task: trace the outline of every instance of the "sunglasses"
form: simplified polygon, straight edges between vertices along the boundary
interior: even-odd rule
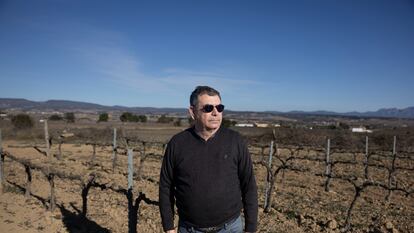
[[[201,109],[203,112],[208,113],[212,112],[215,107],[218,113],[219,111],[220,113],[223,112],[225,106],[221,104],[217,105],[205,104],[207,105],[204,105]]]

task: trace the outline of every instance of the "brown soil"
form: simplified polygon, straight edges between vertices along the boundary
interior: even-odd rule
[[[0,197],[0,232],[128,232],[128,201],[126,195],[115,190],[127,189],[127,156],[119,155],[119,164],[112,173],[112,148],[98,146],[96,159],[91,166],[92,145],[62,144],[63,160],[59,161],[55,159],[50,164],[45,156],[34,150],[28,142],[10,140],[3,142],[4,150],[19,158],[29,159],[31,163],[47,167],[48,163],[52,168],[70,175],[77,175],[84,177],[83,181],[55,178],[55,188],[57,207],[53,212],[48,211],[50,191],[48,180],[39,170],[32,170],[32,195],[26,200],[25,195],[26,173],[23,165],[6,157],[5,164],[6,185]],[[273,193],[273,207],[269,213],[263,213],[264,193],[266,181],[266,170],[261,164],[254,164],[259,190],[259,232],[338,232],[344,224],[346,213],[354,194],[354,187],[347,181],[332,179],[330,192],[324,192],[324,178],[312,174],[324,172],[324,164],[310,161],[296,161],[296,165],[308,168],[312,171],[306,173],[290,171],[281,172],[278,176]],[[351,216],[352,232],[390,232],[394,231],[405,232],[414,232],[414,195],[405,196],[401,191],[393,192],[389,203],[384,200],[387,193],[384,189],[377,187],[368,187],[357,201]],[[158,201],[158,181],[161,162],[159,158],[150,157],[145,161],[142,180],[134,179],[133,193],[135,199],[141,191],[151,200]],[[158,207],[141,202],[138,215],[138,232],[162,232]],[[92,172],[96,175],[96,182],[105,185],[104,189],[97,187],[92,187],[89,192],[86,218],[82,218],[82,186]],[[337,165],[333,170],[338,174],[357,174],[361,178],[363,166]],[[399,170],[396,175],[399,182],[413,186],[414,181],[413,171]],[[375,180],[386,183],[387,170],[372,168],[370,172]],[[414,160],[409,160],[402,163],[405,167],[414,168]],[[161,154],[161,149],[153,148],[147,150],[147,153]],[[139,166],[138,150],[134,157],[135,169]],[[57,155],[57,146],[53,145],[52,152]],[[262,158],[258,155],[253,155],[255,162]],[[362,165],[362,156],[358,155],[358,163]],[[340,155],[346,157],[351,155]]]

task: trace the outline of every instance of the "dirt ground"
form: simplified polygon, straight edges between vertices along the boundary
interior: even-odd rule
[[[3,141],[3,149],[17,157],[28,159],[33,164],[45,167],[49,166],[66,174],[84,177],[83,181],[55,177],[56,208],[53,212],[48,211],[50,194],[50,187],[47,178],[38,170],[32,170],[31,196],[25,199],[25,185],[27,180],[24,166],[6,156],[4,170],[6,182],[3,192],[0,196],[0,232],[128,232],[128,200],[126,195],[118,191],[127,188],[127,156],[120,154],[117,168],[112,172],[112,147],[99,145],[96,149],[96,159],[91,163],[93,150],[91,145],[62,144],[63,160],[54,159],[50,164],[46,157],[32,148],[32,141]],[[264,193],[266,182],[266,169],[257,162],[254,167],[259,190],[259,232],[339,232],[345,221],[346,212],[354,195],[354,187],[347,181],[332,179],[330,192],[324,192],[324,178],[313,175],[314,171],[324,172],[324,165],[313,161],[298,161],[298,166],[310,168],[311,172],[304,173],[286,170],[278,175],[274,192],[271,213],[263,213]],[[390,201],[385,201],[386,190],[375,186],[365,189],[356,203],[351,216],[351,232],[414,232],[414,195],[405,196],[402,192],[396,191],[392,193]],[[158,201],[158,183],[161,161],[159,157],[155,156],[147,159],[143,165],[143,179],[134,178],[133,194],[135,199],[142,191],[150,201]],[[138,211],[137,232],[162,232],[158,206],[141,202]],[[91,188],[87,196],[87,211],[86,218],[82,217],[82,186],[92,172],[96,175],[96,182],[105,186]],[[397,172],[396,176],[400,183],[413,186],[414,181],[414,170],[403,170]],[[357,173],[361,175],[363,170],[362,166],[339,165],[333,168],[337,174]],[[387,170],[371,168],[372,178],[386,183]],[[407,160],[398,164],[410,168],[414,168],[414,160]],[[147,148],[146,153],[162,154],[161,148]],[[137,149],[134,160],[135,170],[139,167],[139,154],[141,150]],[[252,148],[253,160],[258,161],[262,158],[256,154],[257,149]],[[57,154],[57,145],[53,145],[52,153]],[[358,155],[358,163],[362,164],[362,156]]]

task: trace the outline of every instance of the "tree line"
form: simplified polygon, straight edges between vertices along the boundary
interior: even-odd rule
[[[34,122],[33,118],[29,115],[24,113],[19,113],[21,114],[13,115],[11,118],[12,125],[17,129],[28,129],[34,127]],[[122,122],[140,122],[144,123],[148,122],[148,117],[145,115],[137,115],[130,112],[125,112],[120,115],[119,120]],[[65,121],[69,123],[74,123],[76,118],[74,112],[66,112],[63,116],[58,114],[54,114],[46,118],[50,121]],[[183,119],[180,118],[170,117],[164,114],[157,118],[157,123],[173,123],[173,125],[178,127],[182,126]],[[237,123],[236,121],[223,118],[222,122],[222,126],[229,127],[233,126]],[[100,113],[97,122],[108,122],[109,118],[109,114],[105,112],[104,113]],[[189,125],[191,125],[195,122],[189,117],[187,120]]]

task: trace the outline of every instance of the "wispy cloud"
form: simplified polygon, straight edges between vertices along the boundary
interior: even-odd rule
[[[84,59],[91,71],[97,73],[104,81],[108,81],[126,87],[137,89],[141,91],[150,91],[160,87],[159,83],[157,80],[158,78],[144,73],[141,68],[141,64],[138,59],[123,48],[118,46],[98,46],[100,45],[86,48],[80,48],[76,49]]]
[[[49,34],[49,38],[55,41],[57,47],[60,47],[77,59],[76,62],[84,65],[81,66],[86,67],[88,72],[97,74],[94,78],[99,81],[109,83],[115,87],[134,90],[144,93],[148,93],[161,92],[166,95],[173,95],[178,92],[188,91],[193,89],[196,85],[208,85],[216,87],[222,91],[234,92],[234,93],[250,89],[256,87],[264,87],[268,84],[255,81],[245,76],[243,71],[236,67],[228,64],[214,67],[195,68],[191,67],[177,67],[165,65],[165,67],[158,65],[158,71],[153,71],[157,64],[151,64],[151,73],[146,65],[145,57],[140,57],[133,46],[135,42],[130,39],[127,35],[117,31],[98,28],[94,26],[74,21],[68,22],[31,22],[27,24],[31,27]],[[200,65],[197,67],[204,67]]]
[[[161,67],[158,72],[153,72],[156,74],[150,74],[145,71],[145,63],[141,62],[140,58],[132,52],[133,50],[126,45],[125,40],[114,32],[106,32],[96,31],[96,36],[103,39],[95,39],[94,42],[88,41],[83,41],[72,50],[81,56],[93,72],[96,72],[109,81],[125,87],[132,88],[145,92],[163,91],[165,93],[170,93],[182,90],[190,90],[198,85],[204,85],[219,86],[221,90],[235,90],[246,89],[254,85],[264,85],[264,83],[243,78],[240,74],[233,70],[229,72],[230,68],[226,70],[218,68],[207,68],[204,70],[196,70],[186,67]],[[109,33],[111,36],[105,36],[105,33]],[[94,38],[94,36],[89,36],[89,38]]]
[[[250,80],[241,78],[236,72],[231,73],[224,70],[212,72],[206,71],[198,71],[182,69],[170,69],[165,69],[165,75],[160,79],[169,86],[186,87],[189,89],[193,88],[198,85],[207,85],[219,87],[222,91],[231,90],[237,90],[247,88],[253,85],[262,85],[262,83],[257,81]]]

